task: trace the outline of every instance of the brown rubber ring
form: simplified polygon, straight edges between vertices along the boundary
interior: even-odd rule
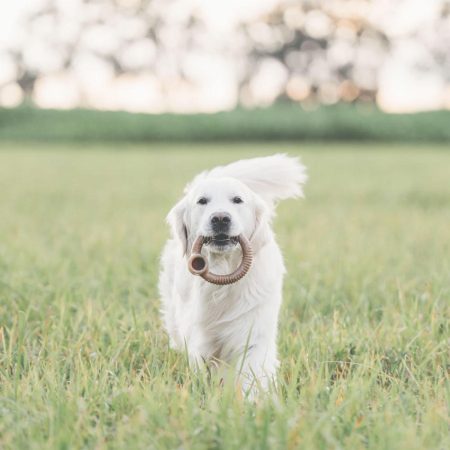
[[[204,243],[204,237],[200,236],[196,239],[192,247],[191,255],[188,261],[188,268],[191,273],[195,275],[199,275],[207,281],[214,284],[221,285],[225,285],[232,284],[238,281],[246,275],[251,266],[253,258],[253,251],[249,240],[241,234],[238,237],[238,241],[241,247],[243,255],[242,260],[238,268],[230,274],[226,275],[219,275],[208,271],[208,264],[205,258],[201,254],[201,250]]]

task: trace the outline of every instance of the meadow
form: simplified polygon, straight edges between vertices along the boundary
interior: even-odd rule
[[[450,185],[450,152],[443,145],[357,144],[153,144],[13,144],[0,143],[0,449],[355,449],[450,449],[449,423]],[[281,203],[274,224],[288,267],[279,330],[280,371],[277,391],[253,404],[242,399],[232,384],[222,385],[190,371],[185,355],[171,351],[160,321],[157,282],[160,251],[169,233],[163,219],[185,184],[197,171],[237,159],[282,151],[301,156],[309,171],[306,199]]]

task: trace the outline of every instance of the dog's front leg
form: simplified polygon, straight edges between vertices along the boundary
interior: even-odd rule
[[[189,362],[191,369],[197,372],[204,369],[207,365],[212,355],[211,344],[209,340],[205,334],[200,326],[194,327],[194,330],[190,334],[189,339],[186,343],[185,346]]]
[[[237,371],[238,381],[241,386],[243,392],[249,399],[254,399],[259,392],[267,392],[275,382],[276,371],[278,366],[278,361],[276,355],[276,349],[271,343],[265,342],[256,342],[248,345],[240,359],[237,366]]]
[[[201,353],[195,350],[189,349],[188,352],[188,357],[189,365],[192,370],[196,372],[203,369],[205,366],[205,360]]]

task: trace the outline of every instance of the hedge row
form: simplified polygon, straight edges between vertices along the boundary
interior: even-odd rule
[[[189,115],[167,114],[156,115],[119,112],[104,112],[88,110],[72,110],[68,111],[42,110],[25,107],[14,109],[0,109],[0,140],[67,141],[117,141],[140,142],[163,141],[173,142],[218,141],[226,142],[237,141],[259,141],[274,140],[289,141],[312,140],[328,141],[345,140],[450,142],[450,111],[442,111],[412,114],[394,115],[386,114],[372,107],[352,105],[340,105],[329,107],[322,107],[314,111],[306,111],[299,106],[287,104],[280,104],[266,109],[247,110],[241,109],[213,114],[201,114]]]

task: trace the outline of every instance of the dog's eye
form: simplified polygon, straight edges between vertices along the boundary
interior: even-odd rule
[[[197,202],[197,204],[204,205],[205,205],[209,202],[208,201],[206,197],[201,197]]]
[[[243,201],[241,197],[237,196],[236,196],[232,199],[233,203],[238,204],[244,203],[243,202]]]

